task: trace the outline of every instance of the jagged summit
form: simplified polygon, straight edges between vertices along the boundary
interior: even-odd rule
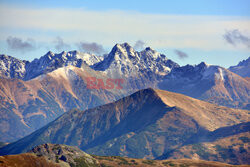
[[[210,65],[205,62],[202,62],[196,66],[203,68],[208,68]]]
[[[126,42],[121,44],[117,43],[113,48],[115,49],[116,48],[124,48],[128,50],[131,49],[133,49],[132,46],[131,46]]]
[[[44,55],[53,55],[55,54],[51,51],[49,51]]]
[[[111,53],[122,52],[127,51],[125,52],[130,52],[135,51],[132,46],[131,46],[127,43],[118,44],[118,43],[111,49]]]
[[[121,59],[125,60],[126,59],[130,59],[131,57],[135,57],[135,55],[136,51],[127,43],[122,43],[124,44],[117,44],[114,46],[109,54],[109,57],[110,55],[113,59],[117,60]]]
[[[249,55],[248,59],[240,61],[237,66],[249,66],[250,64],[250,57]]]
[[[166,75],[170,72],[172,68],[178,67],[180,66],[176,63],[167,58],[165,55],[161,54],[154,50],[148,47],[142,51],[141,52],[135,51],[128,43],[125,43],[121,44],[116,44],[108,55],[108,56],[104,58],[104,60],[94,65],[93,68],[98,71],[102,71],[111,76],[123,76],[128,77],[135,76],[139,74],[144,73],[143,75],[150,75],[161,76]]]
[[[9,56],[1,56],[1,62],[0,62],[2,67],[0,71],[1,72],[1,76],[7,78],[17,78],[25,80],[29,80],[46,73],[51,72],[61,67],[72,65],[76,67],[81,67],[83,63],[89,65],[89,66],[94,64],[102,60],[103,58],[99,56],[96,56],[92,54],[83,53],[76,51],[70,51],[68,52],[64,51],[60,53],[57,54],[50,51],[43,56],[38,59],[37,58],[32,61],[33,62],[24,61],[13,58]]]
[[[152,47],[146,47],[145,50],[147,51],[154,50],[150,48]]]
[[[58,54],[51,51],[48,52],[43,56],[38,59],[34,59],[32,62],[22,65],[22,73],[17,75],[4,74],[0,75],[9,78],[18,77],[19,79],[28,80],[32,79],[40,75],[45,74],[54,70],[61,67],[71,65],[78,67],[81,67],[82,63],[88,64],[92,68],[97,71],[102,71],[106,74],[113,76],[128,77],[142,75],[148,77],[152,75],[156,78],[166,75],[170,72],[172,68],[179,67],[179,65],[166,57],[165,55],[161,54],[149,47],[146,48],[140,52],[135,51],[134,48],[127,43],[123,43],[121,44],[116,44],[107,56],[96,56],[91,54],[78,52],[76,50],[68,52],[64,51]],[[6,66],[5,61],[1,61],[2,66]],[[1,69],[2,73],[6,73],[7,72]],[[10,66],[8,70],[12,74]]]

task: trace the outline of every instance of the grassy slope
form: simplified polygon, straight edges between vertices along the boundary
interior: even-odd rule
[[[94,156],[92,157],[96,160],[96,164],[85,164],[86,160],[81,158],[75,159],[76,165],[70,165],[72,166],[76,166],[81,167],[79,166],[90,167],[118,167],[116,166],[125,167],[133,166],[138,167],[192,167],[247,167],[247,165],[230,165],[223,163],[215,162],[211,161],[195,160],[186,159],[172,160],[151,160],[137,159],[121,157],[113,156]],[[58,160],[57,162],[52,162],[48,161],[45,157],[39,157],[31,153],[27,153],[23,154],[3,156],[0,156],[0,166],[7,167],[15,167],[19,166],[32,167],[34,166],[39,167],[45,166],[48,167],[69,166],[69,164],[65,164],[62,160]]]

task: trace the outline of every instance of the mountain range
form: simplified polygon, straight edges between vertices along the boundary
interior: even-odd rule
[[[169,73],[170,70],[178,65],[164,56],[151,49],[146,49],[141,52],[137,52],[130,46],[127,43],[115,45],[109,55],[104,58],[93,55],[82,53],[76,51],[64,52],[57,54],[50,52],[38,59],[36,59],[31,62],[19,60],[9,56],[1,55],[2,60],[1,63],[0,93],[1,103],[0,108],[2,113],[0,117],[0,131],[3,135],[0,136],[0,141],[7,142],[12,142],[36,130],[50,122],[65,112],[73,108],[77,108],[83,110],[117,100],[137,90],[151,86],[163,75],[158,72]],[[106,81],[109,79],[121,79],[126,83],[123,83],[123,89],[87,89],[87,79],[92,77]],[[97,63],[102,61],[104,65],[111,63],[112,69],[123,69],[123,63],[126,58],[128,62],[133,62],[134,64],[129,63],[126,69],[131,69],[137,65],[133,72],[137,71],[136,75],[126,77],[126,70],[115,77],[109,75],[106,71],[98,70],[101,66]],[[144,59],[144,63],[136,62],[140,57]],[[137,56],[133,58],[129,57],[132,54]],[[105,70],[111,71],[111,66]],[[150,58],[153,53],[155,58]],[[150,68],[146,66],[153,64]],[[132,70],[128,72],[132,75]],[[159,62],[155,63],[155,59]]]
[[[212,103],[236,108],[249,109],[249,97],[250,85],[248,80],[222,67],[202,63],[198,65],[188,65],[181,67],[176,63],[149,47],[140,52],[136,51],[127,43],[116,44],[108,55],[102,57],[76,51],[64,52],[57,54],[49,52],[40,58],[30,61],[19,60],[13,57],[4,55],[0,55],[0,96],[1,102],[0,107],[1,111],[0,120],[0,131],[3,135],[0,136],[0,141],[7,142],[12,142],[40,128],[55,119],[62,114],[73,108],[77,108],[83,110],[117,100],[138,90],[151,87],[180,93]],[[87,89],[87,81],[90,76],[105,81],[118,78],[123,80],[123,89]]]
[[[49,143],[76,146],[90,154],[106,156],[108,155],[149,159],[180,159],[184,158],[225,162],[231,164],[249,164],[249,131],[250,127],[249,120],[250,101],[249,58],[227,69],[216,65],[210,65],[204,62],[197,65],[180,66],[165,55],[160,53],[149,47],[139,52],[135,50],[127,43],[115,45],[108,55],[100,56],[76,51],[62,52],[57,54],[50,51],[40,58],[30,62],[5,55],[0,55],[0,142],[12,142],[0,148],[0,155],[24,153],[32,149],[37,145]],[[37,159],[28,153],[28,157]]]
[[[77,51],[64,52],[57,54],[54,53],[50,51],[49,52],[40,58],[39,59],[35,59],[31,62],[17,59],[13,57],[5,55],[0,55],[1,64],[0,65],[1,68],[0,73],[2,78],[15,78],[25,80],[29,80],[34,78],[40,75],[48,73],[53,71],[61,67],[69,66],[71,65],[77,67],[81,67],[82,65],[83,64],[92,65],[102,60],[104,58],[100,56],[97,56],[85,53],[81,53]]]
[[[129,96],[123,98],[115,102],[87,110],[83,111],[75,109],[62,115],[62,116],[40,129],[20,140],[3,147],[0,150],[0,154],[16,154],[25,152],[40,144],[47,143],[53,143],[77,146],[88,153],[99,155],[109,155],[126,156],[136,158],[147,158],[152,159],[161,157],[189,144],[196,144],[200,142],[207,142],[208,136],[214,136],[213,141],[233,135],[248,132],[250,127],[249,120],[249,111],[229,108],[215,105],[186,96],[166,91],[151,89],[152,88],[139,91]],[[234,129],[236,125],[242,127],[237,131],[228,130],[229,134],[224,132],[224,128]],[[232,160],[228,162],[233,164],[243,164],[249,161],[244,159],[240,162]],[[192,150],[192,155],[200,153]],[[215,158],[216,162],[222,159]],[[206,160],[206,156],[201,158]],[[213,133],[219,136],[211,135]],[[199,135],[199,140],[196,139]]]

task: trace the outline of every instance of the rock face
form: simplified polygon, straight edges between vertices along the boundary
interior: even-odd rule
[[[249,71],[250,67],[250,56],[249,58],[238,63],[238,65],[229,67],[229,70],[243,77],[250,77],[250,69]]]
[[[98,161],[88,154],[80,150],[79,148],[65,145],[53,144],[45,144],[37,146],[36,147],[29,151],[29,153],[32,153],[39,157],[44,157],[49,161],[63,165],[77,166],[80,160],[82,166],[90,167],[93,166],[99,166],[98,163]]]
[[[164,81],[158,83],[158,87],[161,89],[174,92],[180,93],[212,103],[229,107],[249,109],[248,107],[250,102],[250,86],[249,81],[237,75],[222,67],[207,64],[203,62],[196,66],[188,65],[181,67],[173,69],[170,74],[165,77]]]
[[[100,155],[115,155],[132,157],[137,158],[149,158],[151,159],[159,157],[168,152],[171,152],[182,146],[193,142],[197,142],[195,136],[205,136],[221,128],[235,125],[249,121],[249,113],[245,110],[233,109],[215,105],[189,97],[183,95],[160,90],[146,89],[137,92],[127,97],[121,99],[115,102],[84,111],[74,110],[66,113],[54,121],[42,128],[36,131],[30,135],[14,143],[8,145],[0,149],[0,154],[14,154],[24,152],[29,150],[35,146],[44,143],[57,143],[77,146],[88,153]],[[244,132],[250,130],[247,127]]]

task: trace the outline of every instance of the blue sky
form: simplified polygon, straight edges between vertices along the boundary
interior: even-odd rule
[[[196,64],[202,61],[227,67],[238,63],[238,61],[248,58],[250,54],[250,1],[244,0],[178,0],[172,1],[162,0],[146,1],[136,0],[116,1],[112,0],[106,1],[92,1],[86,0],[66,1],[58,0],[50,1],[46,0],[42,1],[22,0],[0,0],[0,54],[8,54],[21,59],[31,60],[39,57],[43,55],[49,50],[56,52],[60,52],[63,50],[74,50],[89,51],[81,45],[84,44],[95,44],[104,48],[105,52],[109,52],[112,47],[117,43],[127,42],[133,46],[139,39],[145,43],[144,47],[149,46],[165,54],[170,58],[182,65],[189,64]],[[180,57],[176,54],[176,50],[184,52],[188,57]]]
[[[19,5],[18,6],[28,7],[27,6],[39,8],[74,8],[83,7],[87,9],[94,10],[129,10],[141,12],[146,13],[153,13],[176,14],[185,14],[208,15],[229,15],[236,16],[234,15],[245,16],[250,16],[250,4],[249,0],[128,0],[124,1],[110,0],[102,1],[104,0],[74,0],[70,1],[64,0],[45,0],[41,1],[37,0],[38,1],[30,0],[1,0],[1,4]]]

